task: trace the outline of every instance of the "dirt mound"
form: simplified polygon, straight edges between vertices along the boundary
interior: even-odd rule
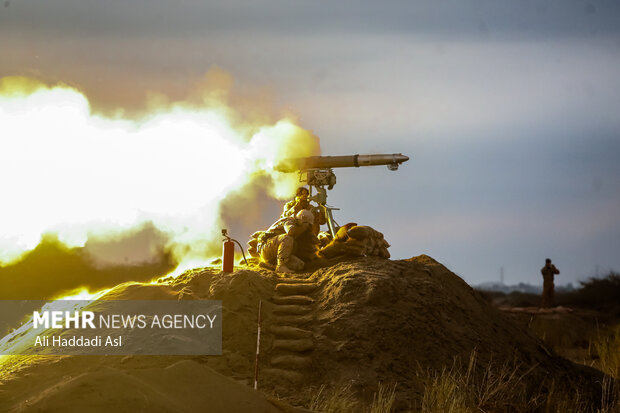
[[[223,356],[152,357],[142,356],[82,358],[82,362],[66,362],[69,368],[58,369],[57,375],[74,379],[92,368],[92,359],[103,367],[100,376],[87,378],[98,382],[128,382],[151,377],[165,379],[155,371],[175,371],[180,360],[191,360],[191,364],[181,364],[186,374],[198,381],[217,372],[248,385],[253,381],[258,305],[262,299],[262,334],[259,388],[297,405],[307,405],[312,391],[322,385],[348,384],[361,400],[371,401],[379,383],[397,383],[396,407],[399,412],[418,408],[423,389],[419,373],[452,366],[456,358],[467,364],[473,351],[482,372],[490,365],[511,363],[521,371],[528,389],[539,389],[553,377],[556,386],[571,385],[567,380],[594,382],[593,372],[580,370],[572,363],[553,354],[523,326],[514,322],[489,304],[460,278],[427,255],[394,262],[378,258],[366,258],[334,263],[309,273],[280,278],[274,272],[260,269],[243,269],[227,275],[210,268],[192,270],[176,278],[161,279],[157,285],[124,284],[110,293],[116,298],[143,299],[144,294],[151,298],[196,299],[217,299],[223,301]],[[30,374],[46,367],[45,361],[22,370],[17,366],[13,375],[4,385],[5,391],[21,387],[28,376],[29,386],[36,386],[36,376]],[[180,390],[174,387],[188,384],[167,375],[170,398],[185,399]],[[207,402],[211,396],[189,385],[199,393],[194,397]],[[60,394],[68,395],[73,391],[69,381]],[[129,396],[111,387],[109,388],[122,399]],[[194,408],[188,400],[187,410],[192,412]],[[159,389],[157,384],[149,383],[149,388]],[[80,357],[68,357],[61,360],[76,360]]]
[[[195,361],[181,360],[166,366],[144,364],[139,368],[118,367],[102,357],[76,356],[41,364],[26,370],[36,373],[36,377],[25,380],[14,380],[7,385],[0,399],[0,409],[4,412],[50,412],[73,411],[96,412],[215,412],[228,413],[234,405],[234,412],[246,412],[283,413],[291,410],[283,410],[252,389],[236,382]]]
[[[537,389],[549,378],[556,377],[556,385],[561,385],[562,377],[569,375],[576,381],[588,381],[592,376],[569,362],[552,354],[526,327],[513,322],[499,311],[493,308],[473,289],[460,278],[430,257],[424,255],[401,261],[390,261],[370,259],[340,264],[317,271],[312,276],[319,284],[317,316],[317,345],[314,351],[314,370],[320,381],[350,382],[370,400],[377,383],[398,383],[399,406],[403,409],[416,408],[423,389],[417,374],[427,369],[438,370],[451,366],[455,359],[468,363],[472,354],[476,353],[477,370],[483,372],[491,365],[513,365],[526,375],[524,379],[530,389]]]

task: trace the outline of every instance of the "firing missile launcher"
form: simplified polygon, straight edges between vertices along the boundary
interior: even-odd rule
[[[337,181],[332,168],[356,167],[367,166],[386,165],[390,171],[395,171],[403,163],[409,160],[409,157],[399,153],[393,154],[349,155],[345,156],[315,156],[303,158],[294,158],[283,160],[274,169],[280,172],[288,173],[299,172],[300,182],[308,185],[310,189],[310,200],[315,202],[324,211],[330,234],[334,237],[339,228],[333,217],[332,211],[340,209],[327,205],[327,190],[332,190]],[[312,194],[314,188],[316,194]]]

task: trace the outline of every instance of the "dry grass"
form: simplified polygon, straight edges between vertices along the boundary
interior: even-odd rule
[[[358,413],[362,412],[371,413],[389,413],[393,411],[393,406],[396,399],[396,385],[386,385],[379,383],[377,392],[373,394],[373,403],[369,406],[364,406],[356,397],[352,389],[350,383],[342,386],[328,389],[324,384],[312,395],[308,408],[313,411],[324,413]]]
[[[377,392],[373,396],[373,401],[367,413],[388,413],[392,411],[396,398],[396,384],[390,385],[384,385],[383,383],[379,383]]]
[[[528,400],[526,387],[523,378],[529,374],[530,370],[525,371],[517,364],[512,365],[507,363],[497,366],[491,364],[481,372],[477,372],[477,355],[474,351],[470,357],[467,369],[463,369],[460,362],[455,361],[450,369],[444,369],[440,372],[427,371],[422,374],[422,379],[425,385],[425,389],[422,401],[422,412],[447,412],[514,411],[518,408],[529,409],[538,399]]]
[[[536,389],[528,388],[525,378],[532,372],[518,363],[491,363],[481,368],[474,351],[466,367],[456,360],[451,367],[436,371],[419,369],[418,375],[424,386],[421,408],[421,413],[484,413],[505,412],[518,413],[522,412],[559,413],[620,413],[620,383],[607,374],[599,384],[601,388],[601,400],[596,403],[582,395],[577,388],[558,388],[554,382],[543,383]],[[396,400],[396,385],[385,385],[380,382],[369,407],[359,400],[349,384],[334,388],[327,388],[324,384],[312,395],[309,410],[325,413],[389,413],[393,411]],[[597,344],[606,372],[617,371],[619,355],[620,335],[620,328],[614,336]]]
[[[462,378],[451,370],[444,369],[440,372],[428,372],[425,378],[425,389],[422,401],[422,411],[428,413],[474,412],[475,410],[469,403],[467,391],[463,387]]]
[[[620,384],[617,380],[615,381],[606,375],[601,384],[602,388],[602,393],[601,408],[598,413],[620,413]]]
[[[596,354],[599,360],[598,364],[603,372],[620,380],[620,326],[617,326],[614,331],[610,334],[599,333],[595,339],[591,340],[590,347]]]
[[[351,384],[349,383],[340,387],[328,389],[325,385],[321,385],[317,392],[312,395],[308,408],[313,411],[325,413],[355,413],[359,412],[360,404],[357,400],[351,388]]]
[[[601,398],[600,407],[594,406],[582,397],[576,389],[569,392],[556,388],[553,382],[542,386],[535,392],[529,391],[523,379],[530,373],[517,364],[489,365],[482,371],[476,373],[476,354],[472,353],[467,369],[462,369],[460,363],[455,362],[451,368],[438,371],[425,371],[420,374],[425,387],[422,402],[422,413],[512,412],[577,413],[620,413],[620,388],[608,375],[601,384]]]

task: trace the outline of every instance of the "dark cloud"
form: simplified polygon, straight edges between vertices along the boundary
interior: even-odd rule
[[[617,24],[620,8],[619,2],[608,0],[594,3],[561,0],[533,1],[482,1],[478,0],[446,3],[401,0],[384,3],[369,1],[343,1],[331,2],[319,1],[293,2],[278,0],[265,0],[256,2],[241,0],[222,2],[144,0],[130,1],[62,0],[49,2],[40,0],[16,2],[11,10],[0,15],[0,23],[4,30],[17,30],[25,32],[49,32],[57,34],[91,36],[172,36],[185,37],[211,35],[219,33],[266,33],[282,35],[311,35],[315,33],[381,33],[424,34],[437,37],[468,36],[481,37],[538,37],[599,34],[617,34],[620,29]]]

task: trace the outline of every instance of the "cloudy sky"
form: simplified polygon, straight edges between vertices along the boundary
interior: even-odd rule
[[[0,10],[0,76],[27,75],[48,82],[61,81],[82,89],[97,110],[140,108],[149,93],[162,93],[174,98],[185,97],[210,68],[217,66],[234,77],[234,91],[278,112],[296,113],[302,126],[320,137],[323,154],[404,153],[412,158],[395,173],[379,167],[337,171],[339,181],[329,198],[339,222],[357,221],[384,231],[396,259],[425,253],[434,257],[472,284],[497,279],[503,266],[506,283],[526,282],[541,283],[539,269],[550,256],[561,270],[559,283],[574,282],[611,269],[620,270],[620,5],[617,1],[392,1],[388,2],[316,1],[180,1],[6,0]]]

